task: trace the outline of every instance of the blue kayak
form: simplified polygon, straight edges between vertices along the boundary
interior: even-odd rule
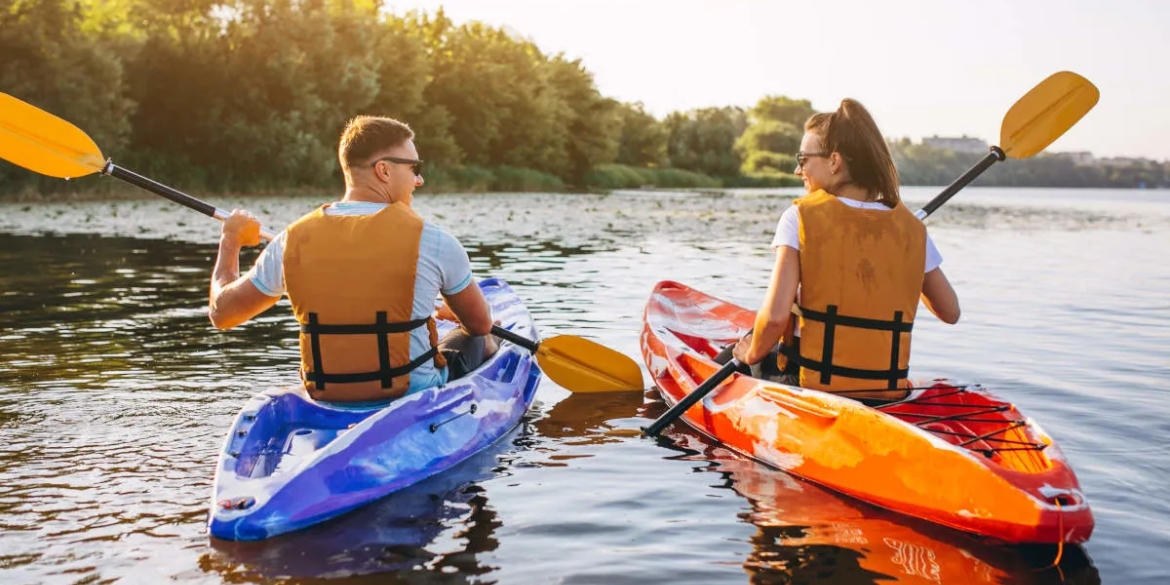
[[[477,370],[444,386],[421,391],[376,408],[358,408],[320,403],[309,398],[302,386],[269,390],[255,396],[242,409],[228,434],[217,465],[209,523],[211,536],[229,540],[258,540],[318,524],[453,467],[499,440],[517,425],[533,399],[541,373],[531,352],[508,342],[501,342],[499,351]],[[505,329],[530,339],[538,339],[534,323],[526,308],[504,280],[488,279],[479,283],[492,309],[493,315]],[[454,323],[439,322],[440,335],[454,327]]]

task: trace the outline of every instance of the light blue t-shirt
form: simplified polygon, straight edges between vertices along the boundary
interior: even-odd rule
[[[459,293],[473,282],[468,254],[457,239],[430,222],[424,222],[421,237],[411,320],[425,318],[434,314],[436,300],[440,293],[447,296]],[[280,297],[286,292],[283,269],[283,256],[287,230],[284,230],[265,247],[248,274],[249,280],[261,292],[272,297]],[[435,368],[432,360],[428,360],[410,373],[409,393],[440,385],[446,382],[447,371]],[[368,202],[344,201],[331,203],[324,211],[327,216],[360,216],[373,214],[385,208],[387,204]],[[410,358],[414,359],[430,348],[429,328],[421,327],[410,331]]]

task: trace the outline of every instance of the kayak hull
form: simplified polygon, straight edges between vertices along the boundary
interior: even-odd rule
[[[1010,543],[1084,542],[1091,534],[1095,522],[1078,481],[1057,445],[1036,423],[980,386],[958,385],[942,379],[916,383],[916,390],[904,401],[872,407],[844,396],[767,382],[736,373],[681,417],[689,426],[743,454],[871,504],[964,531]],[[641,344],[644,359],[664,399],[671,405],[679,401],[719,369],[712,356],[752,328],[755,312],[670,281],[657,284],[645,309]]]
[[[516,426],[531,403],[541,374],[530,351],[502,341],[499,351],[477,370],[446,385],[411,394],[380,407],[356,407],[316,402],[299,386],[264,391],[249,400],[236,418],[219,455],[208,527],[213,537],[229,540],[258,540],[311,526],[373,501],[452,467],[491,445]],[[534,323],[521,302],[503,280],[489,279],[479,282],[501,326],[527,338],[538,339]],[[454,325],[440,322],[440,331],[450,330]]]

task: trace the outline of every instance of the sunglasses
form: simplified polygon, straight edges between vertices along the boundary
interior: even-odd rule
[[[799,167],[804,167],[808,159],[815,157],[827,158],[832,154],[827,152],[805,152],[801,151],[796,154],[796,159]]]
[[[411,165],[413,174],[417,176],[422,176],[424,160],[418,159],[412,159],[396,157],[384,157],[374,161],[371,165],[371,167],[376,167],[377,163],[385,161],[394,163]]]

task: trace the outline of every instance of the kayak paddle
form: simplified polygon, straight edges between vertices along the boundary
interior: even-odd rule
[[[225,220],[230,213],[131,171],[117,166],[111,161],[104,158],[99,148],[87,134],[69,122],[5,93],[0,92],[0,157],[40,174],[69,180],[99,172],[117,178],[221,221]],[[269,241],[276,235],[270,231],[261,228],[261,237]]]
[[[644,390],[644,385],[641,370],[635,361],[622,353],[581,337],[562,335],[535,342],[494,324],[491,334],[534,352],[542,372],[559,385],[575,393],[583,393]]]
[[[985,157],[946,188],[915,214],[920,219],[925,219],[992,165],[1007,158],[1023,159],[1035,155],[1060,137],[1097,104],[1100,92],[1090,81],[1073,72],[1063,71],[1049,76],[1017,101],[1008,111],[1001,124],[1000,146],[993,146]],[[642,429],[647,436],[656,436],[685,412],[735,372],[741,363],[733,358],[693,391],[660,416],[650,425]]]
[[[99,148],[87,134],[73,124],[0,91],[0,157],[25,168],[44,175],[67,179],[82,177],[96,172],[114,177],[214,218],[223,221],[231,214],[196,198],[123,168],[104,158]],[[573,392],[630,391],[645,389],[639,365],[626,355],[587,339],[571,336],[559,336],[535,342],[494,325],[492,333],[533,352],[542,371],[557,384]],[[262,228],[261,237],[270,241],[276,234]]]

